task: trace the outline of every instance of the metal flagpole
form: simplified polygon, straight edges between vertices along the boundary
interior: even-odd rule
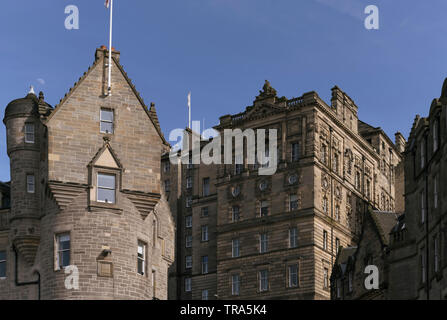
[[[112,40],[113,12],[113,0],[110,0],[110,23],[109,42],[109,51],[108,78],[108,95],[111,95],[111,88],[112,60]]]
[[[189,111],[188,109],[189,113],[188,124],[189,129],[191,129],[191,92],[189,92],[188,97],[188,107]]]

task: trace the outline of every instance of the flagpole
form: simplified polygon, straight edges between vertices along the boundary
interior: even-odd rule
[[[113,23],[113,0],[110,0],[110,22],[109,41],[109,54],[108,73],[108,95],[111,95],[111,83],[112,65],[112,33],[113,27],[112,29]]]
[[[188,128],[191,129],[191,92],[189,92],[188,97],[188,109],[189,113],[188,122]]]

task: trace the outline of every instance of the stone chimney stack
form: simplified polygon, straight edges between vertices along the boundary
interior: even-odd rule
[[[403,153],[405,151],[406,141],[402,134],[400,132],[396,132],[395,135],[395,144],[400,153]]]
[[[358,133],[358,108],[354,101],[344,92],[337,86],[335,86],[331,89],[332,91],[331,106],[332,110],[336,113],[338,119],[343,122],[346,126],[352,130],[353,132]]]
[[[109,52],[107,47],[103,45],[99,48],[96,49],[95,56],[95,61],[104,57],[107,59],[108,59],[108,54]],[[119,63],[120,59],[120,52],[116,50],[116,49],[112,47],[112,57],[116,59]]]

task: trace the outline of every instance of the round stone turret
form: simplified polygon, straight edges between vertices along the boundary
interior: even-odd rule
[[[3,120],[6,126],[7,132],[7,151],[10,158],[11,192],[11,212],[9,217],[10,223],[11,236],[14,246],[27,262],[28,264],[33,265],[39,244],[40,240],[40,204],[41,194],[43,191],[40,183],[40,163],[42,148],[42,143],[44,128],[40,120],[39,107],[39,100],[32,90],[26,97],[14,100],[8,104],[5,110],[5,116]]]

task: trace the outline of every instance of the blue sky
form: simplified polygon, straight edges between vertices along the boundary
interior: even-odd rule
[[[394,140],[394,133],[399,130],[407,137],[416,114],[426,115],[433,98],[439,97],[443,80],[447,75],[446,0],[431,0],[429,5],[423,1],[385,0],[174,0],[160,1],[138,0],[114,0],[114,47],[121,51],[121,62],[146,102],[155,101],[163,131],[166,136],[171,129],[185,127],[187,120],[186,98],[188,91],[192,90],[193,120],[204,120],[207,127],[217,124],[219,116],[229,113],[238,113],[253,102],[265,79],[269,80],[281,96],[296,97],[314,89],[326,102],[330,101],[330,89],[336,84],[353,98],[359,107],[359,117],[374,126],[381,126]],[[104,0],[6,0],[1,2],[0,19],[0,57],[1,65],[0,88],[0,110],[3,119],[4,109],[10,100],[25,96],[30,84],[43,91],[48,102],[54,106],[93,61],[95,48],[108,44],[108,12],[104,7]],[[364,8],[371,3],[379,7],[380,13],[380,30],[366,30],[364,26]],[[9,180],[9,162],[6,152],[5,127],[0,125],[0,180]],[[80,11],[80,30],[66,30],[64,26],[66,5],[76,4]]]

